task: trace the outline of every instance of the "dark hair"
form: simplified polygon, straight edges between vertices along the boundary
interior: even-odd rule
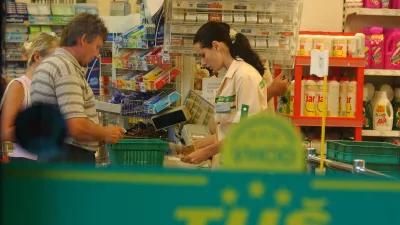
[[[242,58],[244,61],[251,65],[263,76],[264,72],[264,68],[262,63],[258,55],[253,51],[247,38],[242,33],[237,33],[234,42],[230,36],[230,27],[228,24],[221,22],[216,22],[212,21],[203,25],[197,32],[194,38],[193,44],[200,43],[202,48],[211,48],[213,41],[223,42],[229,47],[231,56],[235,59],[238,57]]]
[[[68,23],[64,28],[62,32],[60,43],[60,47],[69,47],[77,45],[76,40],[86,34],[86,40],[90,43],[97,39],[99,36],[103,38],[103,41],[106,41],[108,36],[108,30],[105,25],[103,20],[96,14],[84,13],[79,13],[71,20]]]

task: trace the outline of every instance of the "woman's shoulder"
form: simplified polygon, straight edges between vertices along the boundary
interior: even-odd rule
[[[22,83],[19,80],[15,79],[14,80],[9,82],[7,86],[7,91],[8,92],[4,93],[4,98],[10,98],[14,100],[23,99],[24,97],[24,87]]]
[[[246,62],[245,61],[241,61],[241,63],[238,68],[237,72],[238,72],[239,77],[253,77],[258,79],[262,79],[262,77],[258,71],[252,66]]]

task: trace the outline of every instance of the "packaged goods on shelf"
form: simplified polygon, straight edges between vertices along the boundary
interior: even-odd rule
[[[365,36],[365,49],[366,69],[379,69],[400,70],[400,28],[391,28],[371,27],[367,27],[363,29]]]
[[[364,3],[363,4],[363,0],[346,0],[345,3],[347,8],[362,8]]]
[[[322,51],[329,51],[330,56],[336,57],[349,58],[363,58],[365,49],[364,48],[364,43],[365,39],[364,35],[357,34],[353,33],[344,33],[336,32],[338,33],[328,32],[309,32],[305,31],[300,33],[299,38],[299,42],[297,50],[297,56],[310,56],[311,50],[316,49]]]
[[[285,67],[289,68],[293,68],[300,20],[301,14],[302,1],[297,1],[288,3],[284,2],[274,2],[267,3],[261,0],[254,0],[247,2],[240,2],[222,1],[214,4],[206,4],[203,2],[180,2],[172,0],[167,0],[166,3],[169,9],[166,16],[166,24],[170,29],[166,29],[165,38],[164,53],[163,57],[174,56],[193,56],[195,53],[192,47],[192,42],[185,46],[185,40],[181,37],[193,37],[199,28],[205,23],[209,21],[221,21],[229,24],[231,28],[245,35],[249,38],[256,52],[260,54],[268,60],[273,60]]]

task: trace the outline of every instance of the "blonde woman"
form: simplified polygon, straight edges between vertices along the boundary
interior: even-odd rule
[[[44,59],[52,54],[59,43],[59,40],[54,33],[40,33],[29,41],[23,44],[22,49],[23,54],[28,60],[27,62],[28,68],[25,75],[19,78],[13,80],[8,84],[0,104],[1,113],[0,136],[2,142],[6,141],[13,142],[15,141],[14,133],[15,129],[15,119],[20,110],[24,110],[31,104],[30,95],[30,87],[34,72],[37,67]],[[30,153],[24,150],[16,144],[14,144],[15,149],[11,156],[11,157],[24,158],[32,160],[37,160],[37,156]]]

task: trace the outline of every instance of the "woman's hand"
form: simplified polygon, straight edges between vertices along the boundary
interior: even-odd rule
[[[203,148],[196,150],[187,156],[183,158],[182,159],[183,162],[193,164],[199,164],[203,162],[212,156],[218,153],[219,153],[220,143],[221,142],[217,142],[215,143],[204,148]]]
[[[211,152],[207,151],[206,147],[195,151],[188,155],[183,158],[182,157],[182,162],[188,163],[191,164],[199,164],[205,161],[213,155]]]
[[[289,80],[287,79],[282,79],[283,77],[283,72],[276,77],[274,78],[272,83],[268,88],[268,100],[273,97],[278,96],[283,96],[287,92],[289,85]]]

